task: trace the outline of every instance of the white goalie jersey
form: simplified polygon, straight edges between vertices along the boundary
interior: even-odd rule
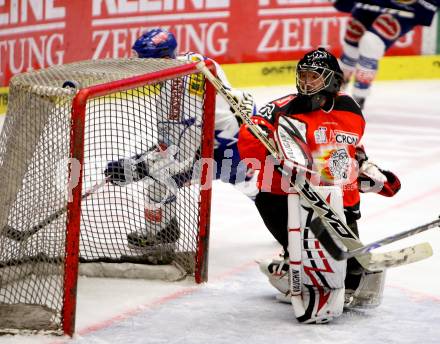
[[[176,146],[177,152],[174,157],[178,163],[170,173],[173,175],[184,172],[192,167],[194,163],[194,159],[201,143],[201,137],[203,110],[204,88],[205,80],[203,74],[192,74],[184,78],[167,81],[162,85],[160,97],[156,99],[156,111],[158,131],[158,143],[166,146],[164,147]],[[239,130],[239,126],[229,106],[223,98],[218,95],[216,97],[215,120],[215,130],[216,136],[236,142],[236,136]],[[177,57],[178,60],[197,62],[203,60],[207,58],[197,53],[190,52]],[[222,68],[213,60],[218,78],[226,85],[230,87],[229,83]],[[191,107],[183,106],[189,102],[182,101],[184,98],[191,99]],[[215,148],[219,147],[219,141],[216,140]]]

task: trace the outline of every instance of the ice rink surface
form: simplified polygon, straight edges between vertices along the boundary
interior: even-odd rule
[[[297,323],[290,305],[278,303],[275,299],[276,291],[259,271],[255,260],[268,259],[278,254],[280,249],[263,224],[252,202],[230,185],[214,182],[213,193],[209,266],[209,282],[198,286],[187,280],[171,283],[134,280],[80,278],[78,287],[77,334],[73,339],[49,336],[1,336],[0,343],[100,343],[277,343],[313,344],[328,343],[440,343],[440,229],[432,230],[390,245],[387,250],[429,240],[434,250],[434,256],[427,260],[403,267],[388,270],[383,304],[378,308],[367,311],[350,311],[331,323],[324,325],[301,325]],[[363,195],[361,206],[363,216],[359,223],[361,240],[367,243],[433,220],[440,215],[440,81],[400,81],[396,82],[377,82],[364,110],[367,126],[363,142],[371,161],[396,173],[401,179],[402,189],[393,199],[371,194]],[[249,89],[259,105],[295,91],[293,86]]]

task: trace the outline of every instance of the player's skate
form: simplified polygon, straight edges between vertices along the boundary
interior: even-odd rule
[[[289,291],[288,262],[288,258],[284,258],[281,256],[269,261],[263,261],[259,263],[260,270],[268,277],[270,284],[284,295],[288,295]],[[290,303],[290,298],[286,301]],[[284,301],[285,300],[279,300]]]
[[[381,304],[383,294],[385,278],[385,271],[377,272],[370,272],[362,271],[362,273],[357,275],[349,274],[347,275],[346,284],[344,308],[348,309],[357,308],[375,308]]]

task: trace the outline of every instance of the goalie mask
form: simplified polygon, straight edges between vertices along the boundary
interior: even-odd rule
[[[158,28],[146,32],[136,40],[132,48],[137,54],[141,58],[176,58],[177,42],[173,34],[163,29]]]
[[[330,53],[323,48],[319,48],[306,54],[298,63],[296,71],[296,82],[299,95],[310,98],[312,110],[319,109],[328,97],[333,98],[340,89],[343,81],[343,73],[339,66],[337,59]]]

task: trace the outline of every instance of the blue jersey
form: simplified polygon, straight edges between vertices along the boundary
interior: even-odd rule
[[[412,19],[414,26],[417,25],[430,26],[434,16],[440,5],[440,0],[362,0],[358,1],[348,0],[337,0],[334,5],[339,11],[350,12],[357,7],[367,11],[388,13]]]

